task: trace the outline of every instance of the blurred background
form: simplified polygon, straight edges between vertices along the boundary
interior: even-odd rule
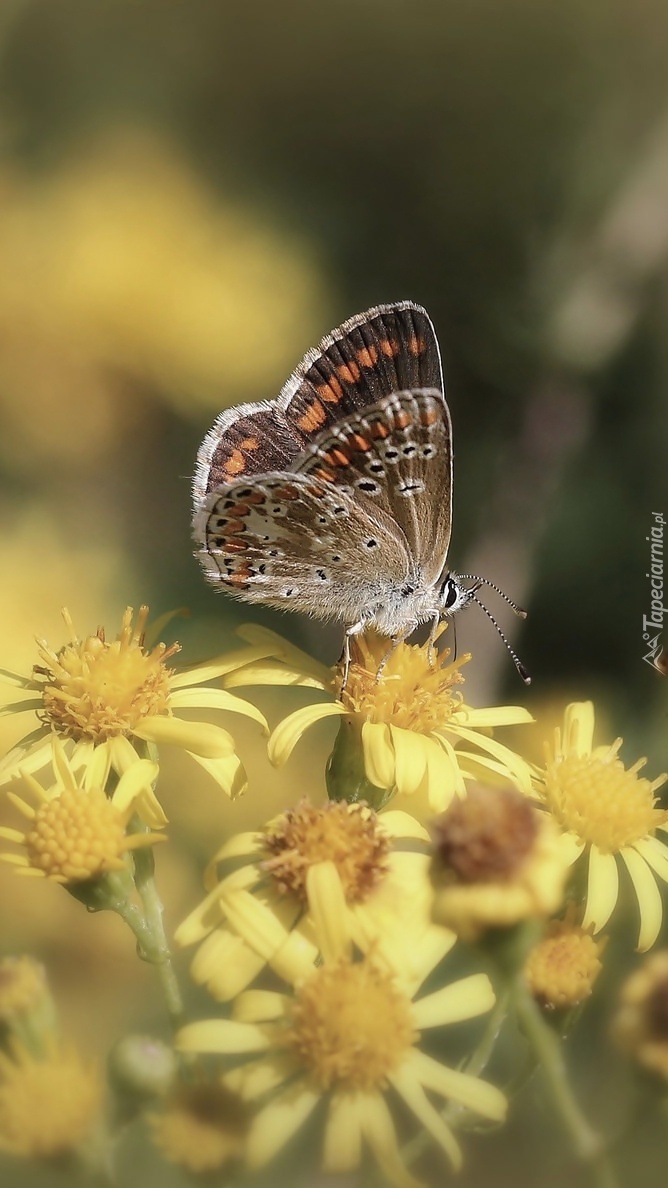
[[[643,660],[642,615],[649,612],[648,537],[655,511],[668,515],[668,9],[663,0],[416,0],[347,0],[228,3],[210,0],[4,0],[0,12],[0,665],[25,670],[34,663],[34,635],[62,644],[61,606],[68,605],[80,633],[117,630],[124,605],[189,608],[192,617],[175,624],[188,661],[231,647],[233,626],[249,619],[270,624],[329,662],[339,654],[338,633],[232,602],[208,588],[191,553],[189,484],[198,445],[221,407],[274,396],[305,351],[337,323],[370,305],[409,297],[427,306],[440,339],[457,446],[453,567],[487,575],[531,611],[523,629],[492,593],[488,598],[534,679],[525,691],[490,624],[473,608],[457,624],[458,647],[475,653],[466,675],[469,701],[519,701],[551,728],[567,699],[596,699],[602,742],[623,734],[627,762],[647,753],[651,778],[666,767],[666,681]],[[45,959],[80,1040],[104,1048],[119,1030],[160,1019],[149,971],[138,967],[120,922],[89,918],[57,888],[31,885],[17,901],[15,877],[2,873],[1,895],[13,902],[0,941],[4,952],[29,946]],[[231,806],[178,755],[165,770],[167,806],[188,861],[171,846],[159,855],[170,924],[175,924],[200,896],[199,870],[220,837],[259,821],[305,791],[322,792],[322,758],[334,728],[319,726],[278,780],[259,755],[255,730],[231,721],[253,780],[245,802]],[[478,1147],[461,1185],[577,1182],[552,1130],[548,1107],[539,1099],[519,1108],[513,1126]],[[600,1092],[601,1067],[587,1072],[603,1021],[580,1038],[582,1093],[588,1102]],[[647,1184],[658,1183],[659,1149],[643,1134],[632,1154]],[[273,721],[303,694],[257,695]],[[81,1006],[110,985],[104,1030]],[[27,728],[12,720],[0,732],[4,750]],[[623,1078],[606,1099],[607,1121],[624,1097]],[[527,1146],[523,1166],[517,1167],[517,1139]],[[540,756],[540,727],[529,745]]]

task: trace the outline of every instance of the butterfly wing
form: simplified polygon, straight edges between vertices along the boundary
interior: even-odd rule
[[[344,494],[371,517],[380,512],[400,529],[413,562],[417,582],[423,588],[431,587],[444,569],[451,533],[452,457],[452,433],[449,412],[441,392],[435,389],[394,392],[360,413],[347,416],[319,435],[294,462],[295,472],[312,476]]]
[[[409,300],[378,306],[353,317],[325,337],[317,348],[310,350],[288,380],[276,400],[240,406],[222,412],[199,450],[193,490],[196,507],[204,501],[209,491],[246,476],[289,470],[295,458],[323,431],[350,414],[376,404],[384,397],[402,389],[431,387],[444,391],[439,350],[433,326],[425,310]]]
[[[246,478],[211,493],[197,511],[194,528],[200,557],[210,581],[220,583],[244,599],[313,614],[322,619],[331,618],[353,624],[385,602],[390,592],[404,585],[411,573],[411,560],[400,532],[383,510],[360,502],[313,475],[284,472]]]

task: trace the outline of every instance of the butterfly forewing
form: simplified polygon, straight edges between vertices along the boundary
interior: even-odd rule
[[[218,418],[199,450],[194,486],[194,499],[198,506],[211,490],[242,477],[290,469],[296,457],[324,430],[352,412],[362,411],[394,392],[410,388],[433,387],[443,391],[439,349],[431,321],[425,310],[410,301],[375,307],[347,321],[323,339],[319,347],[309,351],[288,380],[277,399],[225,410]]]

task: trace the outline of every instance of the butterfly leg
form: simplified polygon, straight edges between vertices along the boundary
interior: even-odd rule
[[[419,625],[417,620],[408,624],[402,632],[391,638],[390,645],[379,663],[376,676],[376,681],[378,682],[390,657],[397,646],[406,641]]]
[[[428,654],[430,667],[434,668],[436,664],[437,649],[436,648],[436,638],[441,621],[441,611],[436,611],[432,619],[428,640]]]
[[[364,620],[360,620],[359,622],[347,628],[344,637],[344,646],[342,659],[343,661],[343,672],[340,693],[344,692],[347,682],[351,658],[350,653],[350,641],[351,637],[362,632],[367,625]]]

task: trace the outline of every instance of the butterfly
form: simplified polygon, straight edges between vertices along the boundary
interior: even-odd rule
[[[519,614],[524,614],[494,584],[474,575],[454,575],[447,564],[452,524],[452,425],[445,395],[439,348],[432,322],[423,307],[407,300],[372,308],[347,320],[307,353],[275,399],[223,410],[199,449],[193,486],[194,538],[207,578],[243,599],[339,622],[345,626],[345,664],[348,669],[350,637],[371,627],[391,640],[391,647],[408,638],[421,623],[430,622],[432,641],[441,619],[475,600],[492,617],[475,594],[482,583],[493,586]],[[525,670],[500,631],[523,679],[528,680]]]

